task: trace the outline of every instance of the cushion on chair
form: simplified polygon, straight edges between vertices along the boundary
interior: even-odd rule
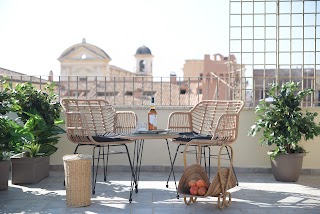
[[[123,141],[127,141],[127,139],[119,138],[120,134],[105,132],[107,133],[101,134],[99,134],[95,136],[92,136],[93,139],[98,142],[108,142]]]
[[[198,134],[200,133],[194,132],[181,132],[180,134],[179,132],[179,137],[175,138],[174,139],[174,140],[179,141],[183,141],[188,142],[195,139],[205,139],[210,140],[212,137],[212,135]]]

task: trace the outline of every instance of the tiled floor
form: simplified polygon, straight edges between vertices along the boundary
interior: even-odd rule
[[[198,198],[196,203],[189,205],[185,205],[182,197],[176,199],[174,184],[170,181],[169,188],[166,188],[166,181],[168,173],[148,172],[141,172],[140,177],[139,192],[133,194],[133,200],[131,204],[129,203],[130,173],[124,172],[111,172],[108,176],[108,182],[98,182],[96,192],[91,199],[91,205],[87,207],[71,208],[66,206],[66,192],[63,185],[63,181],[64,175],[62,171],[51,171],[49,177],[34,185],[13,185],[10,183],[9,189],[5,191],[0,191],[0,213],[98,213],[131,213],[140,214],[163,213],[167,214],[174,213],[216,213],[239,214],[256,214],[267,213],[296,214],[300,213],[307,214],[320,214],[320,175],[302,175],[297,183],[286,183],[276,182],[271,174],[237,174],[241,185],[232,189],[232,202],[230,206],[222,210],[216,209],[217,198]],[[98,179],[102,181],[102,174]],[[176,176],[180,177],[181,173]]]

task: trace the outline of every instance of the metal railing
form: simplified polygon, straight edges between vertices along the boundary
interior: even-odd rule
[[[214,99],[219,100],[233,100],[237,99],[245,101],[245,107],[253,107],[257,105],[260,100],[266,98],[269,84],[276,81],[276,77],[271,77],[255,76],[254,78],[244,77],[240,79],[230,78],[226,80],[214,75],[210,77],[155,77],[151,79],[142,77],[113,77],[91,76],[30,76],[25,75],[5,76],[14,85],[18,83],[30,82],[41,90],[49,82],[54,82],[56,91],[59,100],[65,97],[69,97],[88,99],[94,98],[103,99],[114,105],[149,106],[151,97],[155,97],[156,105],[161,106],[192,106],[202,100]],[[320,97],[319,92],[317,88],[313,88],[316,92],[304,102],[303,106],[318,106]],[[301,88],[311,88],[316,84],[313,84],[314,78],[309,77],[302,79],[297,77],[291,80],[304,83]],[[279,80],[279,82],[291,81],[286,76]],[[0,91],[3,87],[0,82]]]

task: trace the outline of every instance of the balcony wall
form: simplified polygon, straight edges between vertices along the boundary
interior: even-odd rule
[[[256,117],[253,109],[243,109],[240,115],[240,120],[239,135],[237,141],[232,145],[234,149],[234,166],[238,168],[251,169],[270,168],[270,162],[266,152],[273,147],[260,146],[257,142],[259,137],[253,137],[246,135],[254,123]],[[145,142],[142,161],[142,166],[150,166],[151,169],[158,169],[162,167],[169,167],[170,163],[166,144],[165,140],[146,140]],[[303,142],[305,149],[309,152],[304,159],[303,165],[303,169],[315,169],[316,172],[320,172],[320,157],[319,153],[320,149],[320,138],[318,137],[307,142]],[[59,150],[51,156],[51,165],[63,165],[62,159],[63,155],[73,153],[76,144],[71,143],[64,134],[58,144]],[[185,107],[168,106],[164,107],[157,107],[158,117],[158,128],[161,129],[166,128],[167,118],[172,111],[177,111],[188,110],[189,108]],[[139,122],[147,122],[147,117],[148,107],[142,106],[134,106],[130,108],[119,107],[115,106],[116,110],[131,110],[137,113]],[[122,155],[113,155],[109,160],[109,164],[116,166],[128,166],[128,161],[126,156]],[[79,152],[80,153],[92,154],[92,147],[80,147]],[[176,162],[176,166],[183,167],[183,158],[181,154],[179,154]],[[171,155],[176,151],[176,144],[170,143]],[[313,108],[308,110],[320,113],[320,108]],[[133,145],[129,145],[129,150],[133,155]],[[320,115],[317,119],[318,123],[320,120]]]

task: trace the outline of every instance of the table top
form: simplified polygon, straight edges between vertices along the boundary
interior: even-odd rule
[[[178,133],[172,133],[168,132],[170,133],[134,133],[126,135],[120,136],[119,137],[119,138],[135,140],[144,139],[168,139],[180,137]]]

